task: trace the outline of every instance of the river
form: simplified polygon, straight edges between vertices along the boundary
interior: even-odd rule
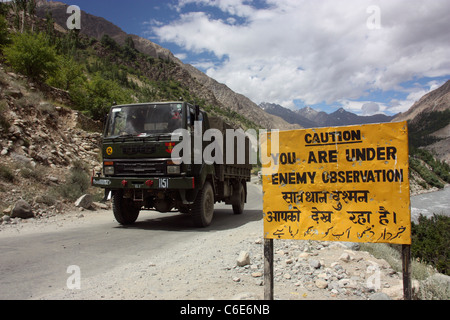
[[[417,222],[417,219],[421,213],[422,214],[428,217],[432,216],[434,214],[443,214],[450,217],[450,186],[438,191],[422,194],[411,197],[411,215],[412,221]]]

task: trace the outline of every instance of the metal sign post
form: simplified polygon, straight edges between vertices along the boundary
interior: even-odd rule
[[[411,246],[409,245],[402,245],[402,264],[403,282],[403,286],[404,300],[411,300],[412,298],[411,272]]]
[[[273,273],[274,269],[273,256],[273,239],[264,239],[264,300],[274,300],[274,288]]]

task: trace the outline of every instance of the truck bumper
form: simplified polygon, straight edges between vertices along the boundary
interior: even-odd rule
[[[189,190],[195,188],[195,179],[192,177],[157,177],[147,178],[125,177],[92,177],[92,186],[111,190],[118,189],[146,189],[150,190],[154,189],[159,190],[173,189],[182,190]]]

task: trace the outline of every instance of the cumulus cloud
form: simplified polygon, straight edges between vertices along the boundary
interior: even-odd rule
[[[369,102],[362,105],[361,109],[363,113],[363,115],[367,115],[367,116],[379,113],[380,109],[380,107],[377,103],[373,102]]]
[[[222,64],[213,64],[205,70],[208,75],[227,85],[235,91],[244,94],[257,103],[267,101],[278,103],[297,100],[309,105],[321,103],[333,104],[358,99],[366,95],[369,90],[403,90],[402,84],[415,78],[430,77],[440,77],[450,75],[450,21],[448,17],[450,2],[446,0],[396,0],[348,0],[344,1],[326,0],[317,1],[287,0],[267,0],[263,7],[252,6],[252,1],[236,0],[182,0],[178,4],[179,19],[162,26],[153,26],[153,31],[162,41],[175,43],[191,53],[208,52],[223,60]],[[392,101],[396,108],[386,105],[376,111],[395,112],[410,107],[399,101]],[[377,103],[368,101],[367,107],[359,106],[359,112],[373,112]],[[196,12],[182,13],[187,4],[196,4],[200,9]],[[211,7],[222,12],[222,17],[211,15],[206,9]],[[378,28],[372,28],[373,23],[379,23]],[[415,93],[424,89],[417,87]]]

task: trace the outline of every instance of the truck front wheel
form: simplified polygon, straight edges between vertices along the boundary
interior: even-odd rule
[[[199,192],[191,210],[194,224],[197,227],[206,227],[210,225],[213,217],[214,211],[214,194],[212,186],[209,182],[205,182],[203,189],[199,191]]]
[[[139,215],[140,210],[135,205],[131,199],[127,199],[123,197],[123,192],[119,191],[114,195],[113,200],[113,212],[116,220],[122,225],[129,225],[134,223],[137,219]]]

